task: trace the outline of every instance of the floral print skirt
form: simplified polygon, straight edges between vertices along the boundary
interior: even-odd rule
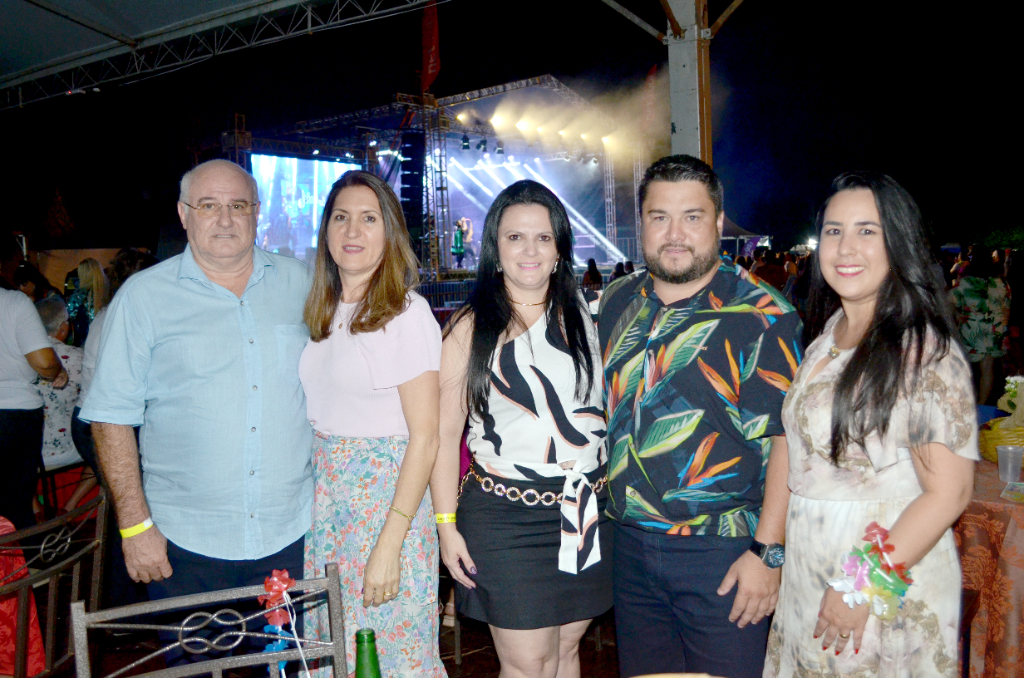
[[[408,439],[402,436],[375,438],[346,438],[315,433],[313,456],[315,491],[312,528],[305,538],[305,577],[323,577],[326,563],[338,563],[344,612],[346,655],[350,677],[355,673],[355,632],[363,627],[374,629],[382,676],[448,678],[438,652],[439,619],[437,607],[438,568],[438,542],[429,490],[425,494],[402,546],[399,597],[379,607],[362,607],[363,572],[367,561],[389,513]],[[325,605],[305,615],[306,634],[313,638],[328,637],[330,627]],[[327,667],[320,676],[330,678],[334,673]]]

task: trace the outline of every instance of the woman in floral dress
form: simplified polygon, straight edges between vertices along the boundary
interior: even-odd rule
[[[783,419],[788,441],[790,499],[786,532],[786,558],[764,673],[765,677],[816,676],[956,676],[960,589],[959,559],[950,527],[970,500],[977,449],[977,427],[968,368],[945,304],[942,281],[929,260],[918,207],[906,191],[884,174],[841,174],[819,219],[821,233],[807,320],[811,342],[784,403]]]
[[[1001,277],[1003,267],[991,259],[988,254],[983,252],[976,255],[966,268],[958,286],[951,293],[955,305],[960,337],[966,350],[968,360],[977,365],[980,373],[978,392],[978,403],[986,404],[991,394],[994,377],[995,360],[1006,355],[1010,305],[1010,293]]]
[[[411,290],[417,281],[417,266],[398,200],[387,183],[367,172],[353,171],[342,175],[329,192],[321,222],[314,278],[304,313],[311,337],[299,361],[300,378],[307,397],[307,413],[315,431],[313,458],[315,485],[313,525],[305,540],[305,577],[323,577],[328,562],[339,564],[343,603],[346,654],[350,676],[355,667],[355,632],[363,627],[374,629],[382,674],[396,678],[447,678],[438,651],[437,583],[438,567],[437,533],[427,484],[438,448],[440,329],[425,299]],[[323,638],[328,627],[327,610],[322,608],[306,615],[306,629]]]

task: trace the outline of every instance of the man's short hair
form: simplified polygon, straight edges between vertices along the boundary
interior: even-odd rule
[[[705,186],[714,205],[716,217],[723,211],[724,192],[721,182],[711,167],[700,159],[687,155],[674,155],[662,158],[647,168],[638,191],[638,195],[641,211],[651,182],[658,181],[678,182],[683,181],[697,181]]]
[[[180,180],[179,202],[188,203],[190,199],[191,184],[197,173],[206,168],[219,165],[223,166],[227,166],[239,172],[245,176],[250,187],[252,196],[251,202],[255,203],[259,201],[257,182],[253,176],[238,164],[222,159],[213,159],[200,164],[185,173]]]
[[[69,316],[65,302],[59,296],[51,296],[37,302],[35,306],[45,327],[48,334],[53,335],[58,331],[63,324],[69,320]]]

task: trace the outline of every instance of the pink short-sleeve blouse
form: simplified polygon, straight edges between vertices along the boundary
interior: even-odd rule
[[[307,415],[315,430],[328,435],[351,437],[405,436],[409,434],[397,387],[429,371],[439,371],[441,351],[441,332],[426,299],[411,291],[407,308],[380,330],[352,335],[347,328],[357,304],[339,304],[332,333],[320,342],[309,341],[302,354],[299,365],[299,374],[307,399]]]

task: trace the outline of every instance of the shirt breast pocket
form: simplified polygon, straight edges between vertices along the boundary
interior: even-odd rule
[[[279,374],[298,374],[298,365],[301,354],[309,338],[308,328],[303,324],[297,325],[278,325],[274,327],[277,346],[277,362]]]

